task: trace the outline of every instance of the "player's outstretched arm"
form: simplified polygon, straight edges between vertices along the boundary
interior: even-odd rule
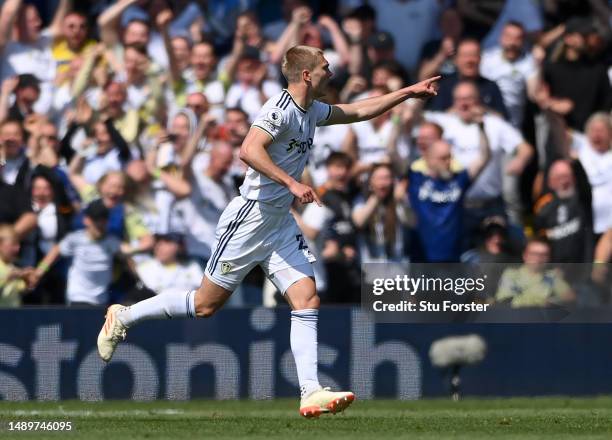
[[[321,203],[315,191],[307,185],[302,184],[294,179],[274,163],[266,150],[272,142],[271,135],[253,125],[249,131],[241,146],[240,153],[240,159],[247,163],[250,167],[274,181],[288,188],[291,193],[302,203],[310,203],[314,201],[321,207]]]
[[[348,104],[340,104],[332,106],[332,111],[330,117],[325,125],[344,124],[356,122],[371,119],[383,113],[410,98],[428,98],[437,95],[437,81],[442,77],[436,76],[407,87],[401,89],[381,96],[365,99]]]

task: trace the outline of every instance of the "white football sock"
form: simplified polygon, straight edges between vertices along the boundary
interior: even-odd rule
[[[117,318],[128,328],[141,321],[152,319],[169,319],[185,317],[196,318],[195,305],[195,290],[184,293],[174,294],[161,294],[139,302],[131,306],[123,308],[117,312]]]
[[[302,397],[306,396],[320,388],[317,373],[317,333],[318,309],[304,309],[291,312],[291,322],[290,343],[296,366],[301,394]]]

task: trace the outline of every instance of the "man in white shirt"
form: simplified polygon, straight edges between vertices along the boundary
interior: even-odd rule
[[[520,23],[511,21],[505,24],[500,38],[499,45],[484,52],[480,64],[480,72],[483,77],[496,82],[500,90],[512,124],[515,128],[521,128],[527,95],[527,82],[537,71],[533,58],[530,53],[525,51],[525,30]]]

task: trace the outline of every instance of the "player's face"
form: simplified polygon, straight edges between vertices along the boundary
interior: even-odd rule
[[[315,98],[325,96],[327,87],[331,78],[333,74],[329,69],[329,64],[321,54],[319,57],[319,61],[316,66],[311,72],[311,76],[312,90]]]

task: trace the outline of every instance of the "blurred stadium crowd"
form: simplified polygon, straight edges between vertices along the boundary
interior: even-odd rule
[[[322,48],[335,76],[325,102],[336,103],[376,96],[441,73],[439,95],[427,103],[410,101],[375,119],[346,126],[319,127],[310,149],[311,159],[303,179],[318,190],[325,206],[295,206],[293,214],[316,258],[317,284],[324,302],[359,302],[362,262],[465,262],[470,264],[524,262],[524,266],[504,275],[497,299],[516,305],[543,305],[560,300],[592,305],[610,303],[610,276],[604,264],[595,265],[581,281],[602,287],[594,296],[561,284],[561,274],[544,263],[609,263],[612,253],[611,7],[605,0],[339,0],[335,1],[201,0],[38,1],[4,0],[0,17],[1,86],[0,104],[0,304],[105,304],[111,301],[133,302],[152,294],[198,287],[222,209],[236,196],[246,168],[237,155],[252,120],[266,100],[287,86],[278,69],[285,50],[299,43]],[[233,297],[234,304],[274,304],[273,288],[256,269]],[[485,168],[474,175],[468,171],[481,160]]]

